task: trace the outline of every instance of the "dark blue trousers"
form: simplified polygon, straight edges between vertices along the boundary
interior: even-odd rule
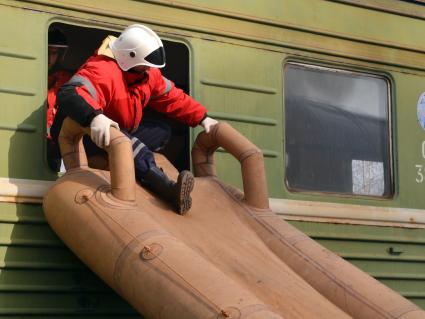
[[[129,137],[132,143],[134,161],[136,177],[140,181],[151,168],[156,166],[155,160],[152,152],[162,150],[168,142],[171,136],[171,130],[170,126],[162,121],[150,119],[144,119],[136,131],[131,133],[123,131],[122,132]],[[105,151],[94,144],[89,136],[85,136],[83,140],[87,156],[89,157],[103,153],[105,153]]]

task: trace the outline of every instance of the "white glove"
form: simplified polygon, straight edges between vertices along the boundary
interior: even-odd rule
[[[209,133],[212,127],[218,123],[218,121],[212,118],[208,117],[206,117],[201,123],[206,133]]]
[[[104,147],[109,146],[110,140],[110,126],[114,127],[119,130],[119,125],[104,115],[100,114],[93,118],[90,124],[91,134],[91,138],[95,144],[99,147],[103,148]]]

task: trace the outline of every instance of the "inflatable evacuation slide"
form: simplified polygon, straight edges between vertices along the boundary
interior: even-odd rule
[[[425,313],[414,304],[326,249],[284,221],[269,209],[267,188],[262,152],[225,122],[217,124],[209,134],[199,133],[192,152],[195,180],[192,210],[185,216],[176,215],[168,205],[135,183],[132,153],[130,141],[120,132],[111,127],[111,145],[107,148],[110,172],[89,168],[81,139],[88,131],[67,118],[61,132],[60,143],[67,172],[53,185],[44,198],[44,210],[49,224],[71,250],[102,279],[132,305],[145,318],[171,318],[180,319],[209,318],[247,318],[251,319],[268,318],[324,318],[328,319],[361,318],[369,319],[388,318],[425,318]],[[221,182],[216,176],[213,153],[218,147],[222,147],[240,162],[243,182],[243,192]],[[177,172],[165,158],[160,158],[158,163],[170,177],[176,177]]]

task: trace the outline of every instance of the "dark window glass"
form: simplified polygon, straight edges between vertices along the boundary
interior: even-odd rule
[[[385,78],[371,75],[313,66],[297,64],[289,64],[285,66],[284,79],[285,109],[285,148],[286,182],[290,190],[298,191],[325,192],[388,197],[392,195],[389,113],[389,84]]]

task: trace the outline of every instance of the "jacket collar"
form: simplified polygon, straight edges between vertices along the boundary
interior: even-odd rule
[[[115,58],[109,46],[109,43],[117,39],[116,37],[109,35],[103,41],[100,47],[98,48],[97,53],[99,55],[103,55],[113,59],[115,59]]]

